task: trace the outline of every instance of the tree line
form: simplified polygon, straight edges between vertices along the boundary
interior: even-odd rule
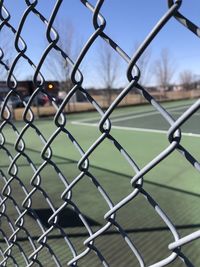
[[[169,51],[167,48],[162,49],[159,57],[151,64],[151,50],[149,47],[143,54],[137,62],[141,72],[141,76],[139,82],[142,86],[146,86],[154,75],[156,84],[163,90],[168,90],[172,82],[172,80],[177,70]],[[121,82],[119,55],[106,43],[102,42],[98,49],[98,57],[96,60],[96,64],[92,67],[96,69],[96,74],[101,84],[101,88],[104,88],[108,103],[110,105],[112,94],[112,88],[118,88]],[[70,78],[72,66],[68,62],[65,57],[61,56],[55,49],[48,56],[45,65],[54,80],[60,81],[60,89],[66,92],[68,92],[73,86],[72,82]],[[68,55],[72,58],[76,59],[83,45],[82,41],[77,39],[76,31],[71,23],[60,22],[55,27],[60,37],[57,45]],[[4,33],[0,47],[1,59],[0,70],[1,80],[5,80],[7,76],[5,66],[1,63],[4,62],[9,67],[12,65],[14,49],[12,45]],[[194,75],[190,69],[179,72],[179,84],[181,84],[184,89],[191,89],[191,86],[194,81]],[[137,50],[138,44],[134,44],[133,53]]]

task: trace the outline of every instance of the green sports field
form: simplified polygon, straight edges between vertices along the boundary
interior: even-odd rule
[[[199,173],[178,151],[174,152],[144,176],[144,188],[168,215],[177,228],[181,236],[194,232],[200,228],[200,181]],[[135,161],[140,169],[148,163],[169,145],[167,134],[169,126],[159,113],[148,105],[143,105],[116,109],[111,116],[112,127],[111,135],[116,139]],[[136,198],[131,201],[116,213],[117,222],[123,227],[144,258],[148,266],[170,255],[168,245],[174,238],[164,223],[152,207],[140,193]],[[124,157],[109,140],[105,139],[89,157],[89,170],[106,192],[114,204],[116,204],[134,190],[129,181],[136,174]],[[56,209],[64,203],[61,197],[66,188],[80,173],[77,165],[82,156],[67,133],[62,130],[51,143],[52,155],[51,160],[57,165],[57,170],[50,164],[46,164],[40,173],[40,187],[44,189]],[[41,152],[45,145],[41,140],[39,132],[48,140],[57,129],[53,119],[41,119],[34,122],[39,130],[37,133],[33,127],[28,127],[23,136],[26,145],[26,149],[16,161],[18,172],[10,182],[13,197],[17,200],[17,205],[23,210],[22,204],[25,194],[17,178],[21,180],[29,192],[33,189],[31,182],[34,172],[29,161],[34,163],[36,169],[40,168],[44,161],[41,157]],[[98,187],[86,174],[72,189],[72,200],[90,221],[94,232],[106,224],[104,216],[109,209],[108,204],[99,192]],[[122,237],[115,228],[112,227],[95,240],[95,245],[101,252],[111,266],[139,266],[136,258]],[[66,129],[75,139],[85,153],[101,134],[98,128],[100,117],[96,112],[83,113],[67,115]],[[199,161],[200,133],[200,112],[196,112],[182,127],[182,137],[181,144]],[[85,251],[84,241],[89,236],[85,227],[79,223],[73,228],[73,219],[66,209],[61,216],[60,223],[78,252]],[[18,138],[11,125],[6,125],[2,131],[6,140],[1,153],[1,169],[8,180],[11,177],[8,172],[12,157],[16,156],[17,152],[13,145]],[[57,229],[48,234],[48,243],[57,254],[63,267],[73,256]],[[40,217],[45,227],[49,228],[47,220],[51,214],[48,202],[42,192],[38,189],[32,196],[32,207]],[[164,106],[176,120],[195,100],[165,103]],[[184,246],[182,250],[195,266],[200,266],[200,257],[198,257],[200,245],[200,239]],[[41,230],[31,216],[26,215],[25,226],[33,237],[36,247],[38,247],[37,239],[41,234]],[[81,262],[79,266],[102,266],[94,252],[90,252]],[[17,235],[23,248],[28,255],[32,253],[32,249],[22,229]],[[39,252],[43,266],[57,266],[51,261],[48,250],[44,248]],[[13,223],[17,217],[13,203],[10,199],[7,203],[7,212]],[[8,237],[11,232],[5,218],[3,216],[1,224]],[[25,126],[25,122],[15,122],[18,132],[22,132]],[[20,253],[16,248],[16,259],[23,267],[24,261]],[[185,266],[178,258],[171,266],[177,267]],[[67,178],[64,183],[59,173],[63,174]],[[5,181],[1,180],[1,188],[5,187]],[[1,240],[2,248],[5,246]]]

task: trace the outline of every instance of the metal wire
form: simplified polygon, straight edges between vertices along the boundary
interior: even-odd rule
[[[198,161],[182,144],[182,137],[180,127],[187,122],[190,118],[200,107],[199,99],[176,120],[170,114],[140,83],[140,71],[137,65],[139,59],[165,25],[174,18],[190,31],[199,36],[200,29],[186,17],[179,12],[182,2],[181,0],[168,0],[168,10],[154,27],[132,57],[128,56],[120,46],[105,33],[106,27],[106,20],[100,12],[105,0],[97,0],[95,6],[87,0],[80,0],[80,6],[82,5],[91,12],[94,30],[83,47],[75,62],[71,59],[71,55],[66,54],[59,45],[59,35],[53,25],[63,1],[57,0],[50,18],[46,19],[37,7],[39,1],[33,1],[25,0],[26,8],[17,29],[10,22],[10,14],[6,7],[6,1],[0,0],[0,17],[1,21],[0,30],[7,29],[15,35],[14,44],[17,54],[10,67],[5,60],[5,48],[1,47],[0,65],[8,72],[7,84],[9,88],[9,92],[3,102],[1,113],[2,122],[0,128],[1,143],[0,148],[9,160],[8,175],[1,169],[2,188],[0,198],[0,217],[2,221],[6,220],[7,229],[0,228],[1,237],[5,244],[0,249],[1,253],[0,258],[0,266],[45,266],[40,257],[41,252],[46,249],[52,260],[51,266],[62,266],[62,263],[51,245],[49,241],[51,233],[56,229],[64,241],[65,247],[71,251],[71,256],[67,258],[68,266],[78,266],[79,262],[92,251],[96,254],[101,266],[110,266],[103,254],[96,244],[96,240],[107,232],[111,227],[115,228],[117,233],[123,238],[127,245],[128,251],[136,257],[139,266],[146,266],[145,259],[135,244],[117,220],[117,212],[129,203],[134,201],[139,196],[143,196],[145,200],[156,212],[172,235],[172,240],[168,245],[169,255],[147,266],[156,267],[165,266],[173,262],[176,258],[180,258],[186,266],[193,266],[185,254],[181,251],[181,247],[194,240],[200,238],[200,230],[188,234],[180,237],[178,231],[164,210],[143,187],[144,175],[176,151],[199,172],[200,166]],[[163,118],[168,124],[168,146],[144,166],[140,168],[136,162],[111,133],[112,125],[110,117],[120,103],[131,90],[137,90],[147,101]],[[80,70],[80,66],[91,47],[101,37],[127,64],[127,78],[129,83],[105,111],[85,89],[83,85],[84,77]],[[91,170],[89,158],[105,140],[109,140],[113,146],[129,164],[134,174],[131,181],[132,192],[128,194],[120,201],[114,204],[109,196]],[[64,109],[69,103],[74,94],[79,91],[101,116],[98,128],[100,135],[86,151],[69,130]],[[45,78],[43,77],[41,69],[47,57],[51,51],[57,51],[72,68],[71,79],[74,85],[60,106],[57,106],[55,99],[44,91]],[[95,232],[83,214],[72,198],[73,189],[85,177],[96,187],[109,210],[104,214],[105,224]],[[24,26],[30,15],[37,16],[46,27],[46,38],[49,43],[36,66],[27,53],[27,45],[21,36]],[[77,165],[78,174],[72,181],[68,181],[67,174],[63,173],[53,160],[53,152],[51,146],[63,132],[81,157]],[[47,140],[37,125],[31,104],[35,97],[42,92],[48,96],[57,112],[54,118],[55,131]],[[58,216],[66,206],[70,206],[78,215],[88,234],[87,238],[83,242],[85,248],[81,251],[77,251],[66,231],[58,223]],[[18,89],[18,82],[14,74],[16,66],[21,59],[25,60],[32,68],[34,72],[33,82],[36,89],[27,104],[24,100]],[[63,185],[63,192],[60,197],[63,202],[58,209],[42,186],[41,174],[46,166],[51,166],[57,174],[57,178]],[[38,166],[30,156],[26,149],[24,138],[30,130],[34,131],[43,146],[41,153],[42,163]],[[23,114],[24,127],[19,131],[12,118],[12,112],[8,104],[10,97],[14,94],[19,97],[26,107]],[[33,208],[34,204],[33,198],[38,192],[43,196],[43,200],[53,213],[48,220],[50,226],[45,228]],[[30,189],[25,185],[18,175],[20,167],[18,163],[21,159],[25,160],[32,169],[33,174],[30,180]],[[14,156],[7,146],[7,138],[4,132],[5,127],[12,129],[16,139],[14,149],[18,153]],[[25,224],[28,211],[34,217],[37,230],[37,238],[31,235],[31,229]],[[23,199],[22,204],[13,196],[13,184],[22,189]],[[25,246],[21,245],[19,236],[22,231],[31,248],[27,253]],[[10,204],[16,214],[14,222],[7,214],[7,208]],[[23,259],[23,264],[19,265],[14,253],[18,249]]]

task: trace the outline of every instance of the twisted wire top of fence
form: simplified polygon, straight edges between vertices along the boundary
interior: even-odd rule
[[[1,176],[0,213],[1,225],[0,232],[1,236],[0,257],[1,266],[65,266],[66,262],[70,266],[110,266],[117,266],[112,261],[113,254],[112,249],[117,241],[111,238],[110,255],[106,249],[106,243],[101,247],[100,242],[112,228],[121,239],[121,243],[126,244],[127,255],[121,255],[120,266],[133,266],[131,262],[126,262],[128,255],[134,258],[136,266],[165,266],[179,260],[186,266],[194,266],[190,260],[181,248],[200,237],[200,230],[192,230],[181,235],[168,214],[146,189],[144,185],[144,176],[170,156],[178,151],[185,161],[190,163],[189,167],[199,171],[200,165],[197,158],[187,148],[182,141],[181,127],[200,109],[200,99],[196,100],[191,106],[176,119],[171,116],[169,111],[160,103],[140,83],[140,70],[137,64],[140,58],[153,40],[170,20],[174,18],[184,27],[199,37],[200,32],[199,27],[178,11],[184,1],[178,0],[168,0],[168,8],[131,58],[106,32],[106,19],[101,11],[105,1],[99,0],[95,2],[95,6],[89,1],[83,0],[79,3],[91,12],[91,22],[94,30],[75,59],[59,46],[59,35],[54,24],[58,13],[62,6],[62,0],[56,1],[49,19],[45,18],[38,8],[38,0],[33,1],[25,0],[26,9],[17,28],[12,25],[10,13],[6,6],[6,1],[0,1],[1,17],[0,31],[6,29],[14,34],[13,42],[17,54],[10,66],[6,60],[7,50],[0,45],[0,63],[7,73],[7,85],[9,89],[1,106],[1,123],[0,130],[2,158],[6,160],[7,167],[1,167]],[[160,153],[141,167],[134,156],[134,151],[126,150],[122,143],[113,133],[111,116],[123,99],[131,92],[135,91],[141,95],[165,121],[168,126],[168,130],[166,135],[167,145]],[[91,47],[100,38],[105,42],[127,63],[127,73],[128,85],[120,92],[105,111],[101,106],[83,86],[84,74],[80,71],[80,66]],[[170,234],[170,240],[166,248],[167,254],[162,258],[158,255],[149,263],[145,263],[146,259],[139,249],[135,240],[123,226],[118,219],[118,214],[131,204],[133,205],[141,196],[145,199],[148,209],[152,208]],[[108,141],[111,143],[113,149],[120,154],[122,165],[125,160],[132,172],[128,192],[115,203],[95,173],[89,159],[94,156],[100,147]],[[77,92],[83,95],[99,114],[98,131],[98,137],[85,148],[70,129],[68,122],[68,116],[65,112],[65,108]],[[56,51],[72,68],[70,76],[72,86],[60,105],[58,105],[54,97],[44,89],[45,77],[42,73],[42,67],[47,57],[52,51]],[[88,187],[92,186],[99,193],[102,204],[106,209],[103,215],[104,224],[94,229],[76,201],[76,187],[82,184],[83,180],[88,180]],[[46,26],[46,39],[48,43],[38,63],[34,64],[34,59],[29,56],[27,44],[23,36],[23,28],[30,15],[37,16],[42,24]],[[51,102],[56,112],[54,119],[51,123],[54,127],[54,131],[47,137],[40,128],[32,107],[33,100],[41,93],[45,94]],[[68,178],[68,172],[64,172],[55,160],[53,146],[63,134],[69,146],[73,147],[78,159],[72,163],[76,164],[74,176]],[[27,103],[23,96],[18,89],[19,83],[15,70],[23,59],[34,71],[33,82],[35,89]],[[75,213],[86,231],[76,239],[77,232],[68,232],[59,220],[59,215],[69,206]],[[12,117],[12,109],[9,105],[9,100],[13,95],[17,96],[25,107],[23,113],[23,125],[14,121]],[[27,148],[27,138],[30,132],[34,132],[34,136],[38,141],[38,146],[41,151],[39,165],[37,161],[38,156],[33,156]],[[55,177],[53,195],[42,184],[49,174],[44,177],[43,173],[51,167]],[[36,209],[36,205],[44,206],[50,210],[48,216],[48,225],[44,225]],[[25,162],[28,167],[25,180],[21,178],[22,164],[19,162]],[[99,263],[91,263],[87,257],[94,251]],[[61,192],[56,192],[56,184],[61,184]],[[134,220],[137,215],[133,213],[127,220]],[[83,202],[87,189],[86,187],[82,196]],[[59,257],[60,253],[59,248],[64,255],[63,259]],[[60,200],[54,204],[53,196]],[[141,145],[142,153],[146,153],[145,148]],[[34,218],[32,222],[27,214]],[[49,264],[49,254],[52,258]],[[161,172],[161,176],[168,175]],[[37,197],[41,202],[37,203]],[[60,246],[56,247],[56,242]]]

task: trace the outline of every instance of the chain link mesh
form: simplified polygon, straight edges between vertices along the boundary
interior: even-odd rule
[[[125,242],[128,255],[132,255],[135,261],[135,266],[152,266],[157,267],[166,266],[173,263],[175,259],[179,258],[184,266],[194,266],[181,249],[185,245],[200,237],[200,230],[189,232],[181,236],[170,218],[153,197],[145,188],[143,184],[145,175],[176,151],[180,152],[185,161],[189,162],[191,167],[199,171],[200,167],[198,160],[183,146],[180,127],[187,122],[190,118],[200,107],[200,99],[193,104],[176,120],[169,113],[148,91],[140,85],[140,71],[137,65],[138,60],[154,39],[169,21],[174,18],[190,31],[199,37],[200,29],[187,18],[178,12],[183,2],[179,0],[168,0],[168,10],[154,27],[132,57],[128,56],[120,46],[116,43],[105,33],[106,27],[106,20],[101,12],[104,0],[96,1],[95,6],[89,1],[81,0],[80,4],[91,12],[91,20],[94,30],[74,62],[68,54],[59,47],[59,35],[53,25],[58,12],[61,8],[62,0],[57,0],[50,18],[46,19],[37,7],[39,1],[33,1],[25,0],[26,8],[17,29],[10,22],[10,14],[6,7],[6,1],[1,0],[0,5],[1,10],[0,17],[1,21],[0,30],[6,29],[13,33],[14,46],[17,53],[11,65],[5,60],[6,51],[4,46],[0,48],[1,53],[0,64],[8,73],[7,83],[9,91],[4,100],[1,111],[2,122],[0,127],[1,143],[1,150],[9,165],[8,169],[2,168],[1,175],[0,216],[1,220],[0,237],[0,266],[66,266],[66,263],[70,266],[113,266],[111,260],[106,257],[105,249],[99,245],[109,229],[113,229]],[[168,124],[168,146],[158,155],[141,168],[120,143],[112,134],[112,125],[110,117],[120,102],[128,95],[131,90],[137,91],[163,118]],[[127,76],[129,83],[115,99],[106,111],[99,105],[83,86],[83,75],[80,70],[80,66],[86,55],[98,38],[102,39],[127,62]],[[145,263],[145,256],[141,254],[134,239],[118,220],[118,212],[135,201],[142,196],[149,207],[152,207],[170,233],[171,238],[167,248],[168,255],[161,259],[156,259],[150,265]],[[90,164],[89,159],[106,140],[110,141],[114,149],[118,151],[131,168],[134,174],[131,180],[129,193],[115,204],[94,173]],[[100,115],[99,127],[99,137],[84,151],[82,145],[70,131],[68,127],[65,109],[76,92],[81,93]],[[47,57],[51,51],[56,51],[72,67],[71,78],[73,86],[61,105],[57,106],[55,99],[44,90],[45,79],[42,74],[41,69]],[[88,181],[99,193],[103,202],[107,207],[107,211],[104,215],[104,224],[97,229],[92,227],[72,197],[74,189],[83,179]],[[41,23],[45,25],[48,44],[37,65],[32,60],[28,55],[26,43],[22,36],[23,28],[30,15],[38,17]],[[63,172],[55,162],[52,146],[60,135],[65,135],[70,143],[79,154],[79,160],[77,164],[77,173],[72,180],[67,178],[67,174]],[[31,105],[37,95],[42,92],[47,95],[56,110],[53,123],[56,129],[49,138],[45,137],[39,126],[32,109]],[[34,70],[33,82],[36,89],[27,104],[18,90],[18,81],[15,74],[16,67],[22,59]],[[59,215],[68,205],[78,216],[86,231],[79,239],[74,238],[76,233],[69,234],[58,222]],[[42,178],[43,172],[49,165],[55,173],[55,180],[62,184],[63,191],[59,194],[60,202],[59,208],[53,203],[52,198],[42,185]],[[12,112],[8,103],[10,98],[13,94],[19,97],[25,106],[23,117],[23,126],[19,131],[12,117]],[[26,149],[25,137],[32,130],[42,146],[40,161],[38,165]],[[38,197],[51,212],[48,218],[49,226],[45,228],[34,208],[34,201]],[[20,179],[20,164],[23,160],[29,167],[29,177],[27,177],[29,184]],[[16,140],[13,148],[9,143],[5,131],[7,127]],[[99,263],[87,262],[88,257],[93,252]],[[59,257],[60,253],[56,247],[57,242],[59,243],[64,255],[64,261]],[[124,264],[120,263],[120,266],[133,266],[134,261]],[[20,199],[15,198],[15,192],[20,192]],[[32,216],[32,221],[28,218],[28,214]],[[110,247],[114,247],[114,238]],[[13,217],[8,216],[11,210]],[[125,258],[122,257],[122,262],[126,262]],[[52,261],[48,262],[50,256]],[[79,243],[83,244],[82,248]]]

